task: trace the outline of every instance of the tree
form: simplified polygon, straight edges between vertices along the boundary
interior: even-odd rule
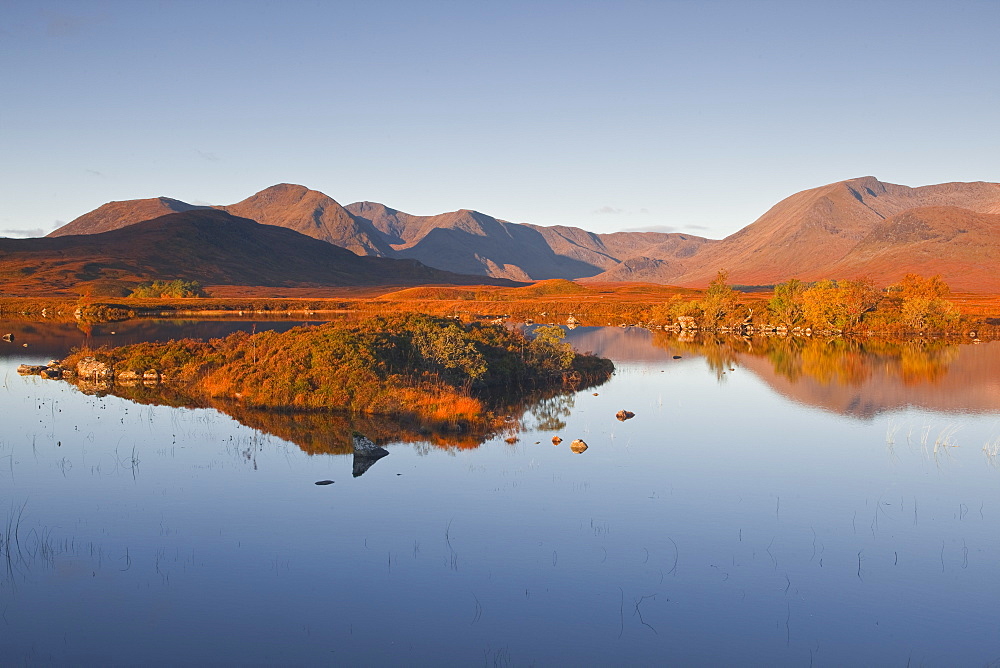
[[[739,305],[738,298],[738,293],[727,284],[728,274],[726,270],[720,269],[709,285],[704,296],[698,303],[703,315],[703,326],[713,326],[720,322],[731,318],[735,313]]]
[[[414,346],[425,361],[438,368],[459,378],[478,379],[484,375],[488,369],[486,361],[473,342],[469,341],[463,329],[458,324],[448,323],[443,326],[434,322],[418,323],[418,328],[413,337]]]
[[[803,294],[806,290],[806,286],[799,280],[794,278],[775,286],[773,297],[767,304],[773,318],[779,322],[789,326],[795,325],[803,316]]]
[[[529,354],[533,357],[536,364],[542,368],[552,371],[564,371],[570,368],[576,355],[571,345],[563,341],[565,333],[561,327],[553,325],[537,327],[534,332],[534,337],[529,345]]]
[[[836,281],[827,279],[815,283],[801,294],[803,316],[806,321],[816,327],[823,328],[835,328],[843,326],[846,319],[840,291]]]
[[[913,330],[922,330],[928,328],[943,328],[957,320],[957,310],[953,302],[946,299],[950,292],[949,286],[937,275],[927,278],[909,272],[898,284],[890,287],[890,292],[900,299],[900,320],[904,326]]]
[[[842,301],[844,302],[846,319],[844,328],[854,328],[859,324],[867,313],[876,310],[883,297],[883,293],[868,279],[859,279],[850,281],[843,281],[839,283],[842,291]]]
[[[876,309],[882,298],[882,294],[871,281],[861,279],[849,281],[822,280],[816,283],[802,293],[802,307],[804,319],[816,327],[834,329],[850,329],[856,327],[862,320],[866,314]]]

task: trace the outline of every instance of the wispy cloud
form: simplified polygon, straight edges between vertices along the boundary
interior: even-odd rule
[[[4,229],[0,230],[0,236],[14,238],[40,237],[44,235],[45,231],[40,228],[36,228],[34,229]]]
[[[627,228],[622,230],[624,232],[648,232],[669,233],[689,231],[708,231],[712,229],[705,226],[692,224],[683,226],[655,225],[643,226]]]
[[[217,162],[221,159],[216,153],[212,152],[208,152],[195,149],[198,156],[207,161]]]

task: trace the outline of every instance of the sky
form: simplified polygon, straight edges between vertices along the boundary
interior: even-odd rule
[[[778,201],[798,191],[863,175],[909,186],[956,181],[1000,181],[1000,1],[730,2],[363,1],[0,0],[0,236],[39,236],[108,201],[166,196],[197,204],[232,204],[276,183],[300,183],[345,204],[368,199],[418,216],[471,208],[511,222],[578,226],[598,233],[626,230],[678,231],[720,239],[752,222]]]

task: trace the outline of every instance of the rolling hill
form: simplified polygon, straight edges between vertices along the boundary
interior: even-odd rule
[[[974,213],[1000,213],[1000,183],[953,183],[913,188],[880,182],[873,177],[862,177],[800,192],[781,201],[751,224],[719,242],[703,246],[687,260],[684,273],[670,277],[669,282],[687,286],[706,285],[720,268],[726,268],[733,283],[749,285],[772,284],[794,277],[807,280],[826,278],[850,278],[876,273],[894,280],[910,270],[905,260],[894,272],[858,261],[840,265],[862,241],[891,218],[911,209],[927,207],[958,207]],[[949,282],[962,274],[966,265],[976,259],[950,252],[949,259],[939,264],[941,272]],[[927,214],[924,221],[933,227],[939,224],[933,214]],[[994,281],[991,291],[1000,290],[1000,281]],[[1000,244],[1000,237],[995,236],[990,245]]]
[[[214,209],[194,209],[179,213],[173,213],[105,232],[29,239],[0,239],[0,274],[6,294],[77,292],[94,282],[133,285],[141,281],[182,279],[198,281],[204,285],[301,286],[406,286],[430,284],[469,285],[517,285],[513,282],[478,276],[464,276],[428,267],[416,261],[360,256],[345,249],[278,226],[266,225]]]

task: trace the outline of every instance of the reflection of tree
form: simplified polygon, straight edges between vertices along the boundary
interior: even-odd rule
[[[668,331],[656,331],[653,337],[654,345],[669,350],[702,355],[717,375],[737,362],[740,355],[766,358],[771,362],[776,373],[794,382],[806,376],[825,384],[856,386],[869,379],[876,370],[899,377],[905,384],[936,383],[943,377],[958,354],[958,346],[938,340],[814,338],[802,337],[722,337],[704,334],[680,336]]]
[[[566,423],[562,418],[569,416],[575,404],[575,395],[571,393],[564,393],[541,399],[527,410],[535,421],[535,428],[542,431],[557,431],[565,428]]]

